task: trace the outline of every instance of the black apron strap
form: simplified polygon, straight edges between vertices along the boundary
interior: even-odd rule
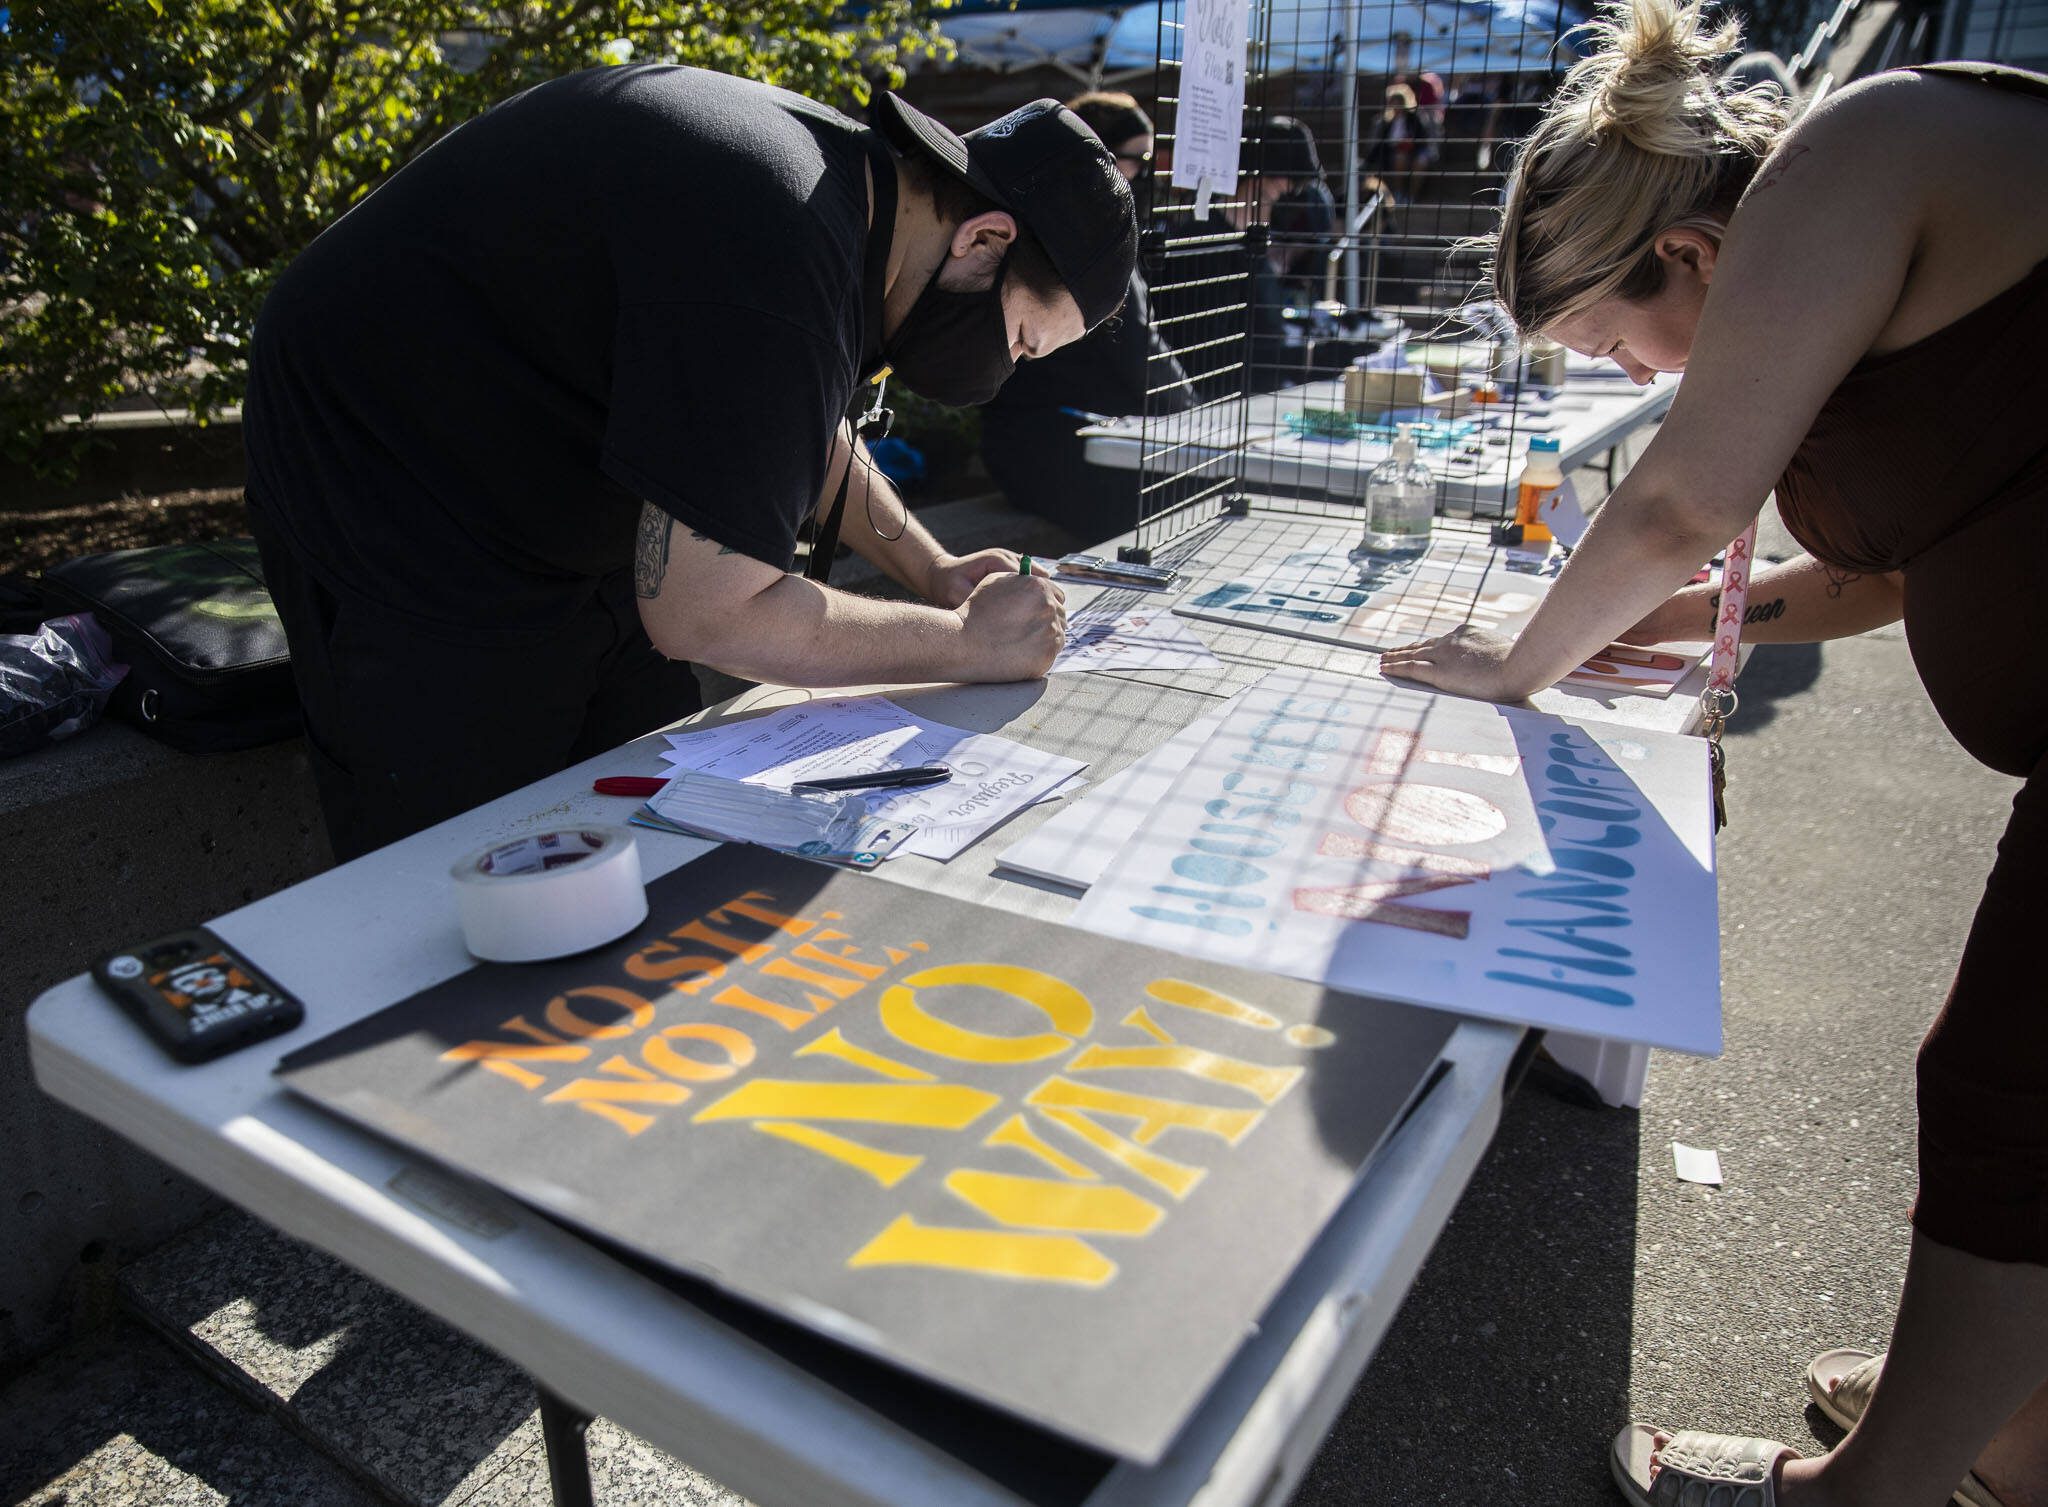
[[[855,451],[850,446],[847,463],[843,470],[833,503],[824,522],[814,535],[804,574],[809,579],[822,584],[828,583],[832,564],[837,552],[841,524],[855,459]],[[858,444],[858,433],[851,437]]]

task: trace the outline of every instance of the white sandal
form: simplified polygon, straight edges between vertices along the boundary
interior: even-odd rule
[[[1852,1430],[1865,1411],[1882,1371],[1885,1355],[1846,1346],[1817,1355],[1806,1369],[1806,1386],[1816,1407],[1839,1427]],[[1950,1500],[1958,1507],[2003,1507],[2001,1501],[1974,1472],[1967,1473]]]
[[[1788,1445],[1763,1439],[1689,1431],[1673,1433],[1661,1449],[1655,1448],[1655,1434],[1663,1431],[1641,1423],[1632,1423],[1616,1435],[1610,1450],[1610,1468],[1618,1487],[1635,1507],[1776,1507],[1775,1476],[1779,1459],[1799,1457]],[[1651,1476],[1651,1455],[1656,1454],[1656,1474]]]

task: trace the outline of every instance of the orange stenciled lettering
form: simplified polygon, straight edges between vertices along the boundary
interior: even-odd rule
[[[550,1001],[544,1012],[548,1024],[564,1035],[599,1040],[615,1040],[628,1036],[652,1023],[655,1012],[653,1004],[631,991],[611,986],[593,985],[566,991]],[[578,1013],[569,1002],[579,999],[591,1000],[614,1006],[625,1012],[626,1020],[592,1020]]]
[[[619,1075],[613,1079],[579,1078],[548,1094],[542,1103],[569,1103],[607,1120],[631,1136],[639,1134],[654,1122],[654,1115],[624,1105],[644,1105],[663,1110],[688,1100],[692,1091],[678,1083],[664,1081],[622,1057],[614,1056],[602,1065],[601,1072]]]
[[[716,931],[701,920],[696,920],[670,931],[670,936],[684,940],[698,942],[725,952],[738,961],[751,965],[759,962],[773,952],[774,944],[767,941],[749,941]]]
[[[543,1075],[518,1064],[530,1061],[575,1063],[588,1058],[591,1048],[573,1044],[532,1024],[522,1014],[500,1024],[500,1031],[527,1038],[523,1041],[474,1040],[441,1052],[439,1061],[454,1063],[472,1062],[531,1091],[546,1082]]]
[[[972,1275],[1100,1288],[1115,1276],[1118,1265],[1075,1236],[926,1226],[907,1214],[895,1220],[848,1260],[848,1267],[909,1266],[956,1271]]]
[[[697,1022],[686,1022],[667,1027],[647,1040],[642,1047],[642,1059],[650,1066],[672,1078],[692,1082],[715,1082],[728,1078],[755,1059],[755,1045],[744,1033],[727,1026]],[[726,1061],[711,1063],[686,1055],[675,1044],[684,1041],[705,1041],[724,1055]]]
[[[796,1031],[816,1018],[814,1012],[761,997],[736,984],[727,987],[711,998],[710,1004],[760,1015],[773,1021],[787,1031]]]
[[[679,992],[692,995],[724,975],[727,966],[722,960],[701,954],[684,954],[673,942],[657,941],[629,956],[623,967],[629,976],[648,982],[668,982]],[[662,954],[678,955],[664,958]]]
[[[831,998],[818,1002],[821,1010],[860,991],[864,984],[862,979],[827,973],[800,965],[787,955],[773,959],[760,969],[761,977],[784,979],[817,986]]]
[[[791,956],[821,963],[843,969],[866,981],[871,981],[888,971],[888,965],[856,960],[861,949],[857,946],[848,946],[838,951],[827,951],[821,944],[834,941],[850,940],[852,934],[830,929],[818,933],[814,939],[800,944],[791,950]]]
[[[766,891],[750,891],[735,899],[727,902],[709,913],[709,919],[729,926],[728,912],[774,927],[792,936],[803,937],[816,928],[819,923],[797,917],[769,908],[760,902],[771,902],[776,898]]]

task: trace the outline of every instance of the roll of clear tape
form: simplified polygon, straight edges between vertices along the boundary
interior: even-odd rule
[[[489,846],[462,859],[451,870],[462,931],[469,951],[481,960],[519,962],[562,957],[610,942],[639,924],[648,912],[642,869],[633,834],[622,826],[594,825],[532,834]]]

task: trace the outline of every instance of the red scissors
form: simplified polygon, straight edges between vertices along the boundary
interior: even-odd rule
[[[592,787],[597,794],[646,798],[658,793],[669,781],[664,777],[622,776],[596,778]]]

